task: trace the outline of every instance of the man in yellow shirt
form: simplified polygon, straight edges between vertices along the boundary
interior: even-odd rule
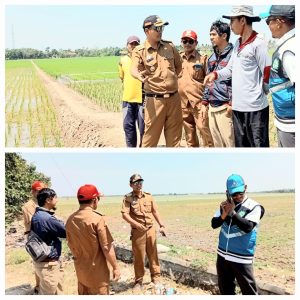
[[[140,39],[136,36],[130,36],[127,40],[127,45],[128,55],[121,57],[119,64],[119,76],[123,83],[123,101],[122,105],[123,113],[123,126],[125,134],[126,142],[127,147],[137,147],[137,137],[136,122],[139,129],[140,134],[140,138],[139,143],[141,145],[143,135],[144,131],[144,115],[143,108],[142,83],[131,75],[131,71],[132,57],[131,59],[132,52],[135,47],[140,44]]]

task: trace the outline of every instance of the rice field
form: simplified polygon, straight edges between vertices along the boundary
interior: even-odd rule
[[[90,57],[54,59],[45,59],[35,60],[35,62],[40,68],[53,77],[69,85],[73,89],[86,96],[92,100],[96,104],[109,111],[117,112],[121,110],[122,94],[122,83],[118,76],[118,65],[120,57],[109,56],[107,57]]]
[[[6,100],[5,107],[6,116],[5,133],[5,147],[61,147],[62,143],[55,113],[52,103],[47,94],[44,86],[37,74],[33,64],[28,60],[21,61],[6,61],[5,88],[5,96]]]

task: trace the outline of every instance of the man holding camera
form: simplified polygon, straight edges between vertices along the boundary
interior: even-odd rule
[[[201,114],[202,101],[204,90],[203,80],[205,79],[207,64],[207,55],[201,55],[196,49],[198,44],[196,31],[187,30],[182,33],[181,42],[183,49],[180,53],[183,62],[182,65],[182,73],[180,74],[178,82],[179,86],[179,93],[181,98],[181,102],[183,121],[183,125],[185,132],[187,147],[199,147],[200,143],[197,134],[197,129],[199,129],[202,140],[202,147],[212,147],[214,146],[208,123],[207,110],[206,108]]]
[[[264,214],[264,207],[255,201],[249,198],[246,193],[247,188],[242,177],[236,174],[233,174],[227,178],[227,200],[222,202],[219,209],[211,221],[212,228],[216,228],[221,227],[219,238],[217,265],[218,283],[221,295],[235,295],[235,280],[237,281],[243,295],[258,295],[258,290],[253,271],[253,260],[255,251],[258,225]]]

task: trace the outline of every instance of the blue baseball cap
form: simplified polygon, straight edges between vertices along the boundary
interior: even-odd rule
[[[290,19],[295,19],[295,5],[272,5],[269,10],[268,12],[262,13],[259,16],[263,19],[270,17],[268,16],[280,17],[284,17]]]
[[[245,184],[243,179],[240,175],[234,174],[232,174],[232,175],[228,177],[226,185],[227,187],[227,191],[228,191],[230,195],[235,194],[233,193],[244,192],[245,190]]]

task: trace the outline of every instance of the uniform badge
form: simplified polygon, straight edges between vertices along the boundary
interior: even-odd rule
[[[148,63],[152,61],[154,58],[153,56],[149,55],[148,55],[146,59],[146,60]]]

